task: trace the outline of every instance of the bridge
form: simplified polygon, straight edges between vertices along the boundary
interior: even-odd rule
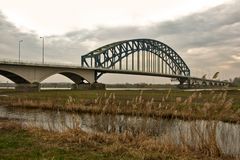
[[[205,77],[200,78],[191,76],[191,73],[189,68],[177,52],[175,52],[172,48],[165,44],[156,40],[150,39],[131,39],[133,40],[128,40],[116,42],[103,46],[86,54],[81,57],[81,66],[76,66],[45,64],[28,63],[18,62],[0,61],[0,75],[4,76],[16,83],[19,90],[30,89],[28,88],[39,89],[39,85],[42,81],[51,76],[56,74],[60,74],[65,76],[72,80],[75,83],[74,88],[101,88],[104,87],[96,82],[103,74],[110,73],[153,76],[173,78],[179,82],[179,86],[183,87],[184,86],[190,88],[197,85],[200,86],[224,86],[229,84],[228,82],[212,79],[208,79]]]

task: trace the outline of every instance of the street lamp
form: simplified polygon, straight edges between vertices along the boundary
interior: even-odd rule
[[[42,62],[44,65],[44,38],[46,37],[40,37],[42,40]]]
[[[21,56],[20,52],[21,42],[23,42],[23,40],[19,40],[19,64],[20,62],[20,57],[21,59],[20,55]]]

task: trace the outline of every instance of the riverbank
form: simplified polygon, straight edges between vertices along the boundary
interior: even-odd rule
[[[102,113],[109,114],[118,114],[129,115],[144,116],[168,118],[175,118],[187,120],[201,119],[208,120],[217,120],[234,123],[240,123],[240,91],[236,90],[224,91],[225,90],[211,91],[198,91],[200,92],[175,90],[159,91],[153,90],[155,91],[46,91],[26,93],[20,93],[9,91],[1,92],[5,96],[0,96],[0,104],[3,105],[18,107],[35,108],[49,109],[83,113],[94,113],[98,114]]]
[[[122,134],[86,133],[77,128],[62,133],[58,132],[47,131],[42,129],[23,126],[16,122],[5,120],[0,120],[0,151],[1,159],[101,159],[142,159],[146,160],[169,159],[175,160],[176,159],[210,159],[214,160],[225,159],[233,159],[235,158],[223,155],[217,147],[215,142],[212,138],[212,141],[199,143],[197,148],[193,148],[185,143],[181,143],[181,145],[173,145],[168,137],[158,139],[148,136],[143,133],[142,134],[134,135],[129,132],[125,132]]]

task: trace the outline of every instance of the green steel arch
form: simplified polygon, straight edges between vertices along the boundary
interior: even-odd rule
[[[130,40],[126,40],[112,43],[101,47],[86,54],[81,57],[81,62],[83,67],[100,68],[112,69],[116,69],[118,63],[118,70],[124,70],[135,70],[141,72],[152,72],[173,75],[186,76],[186,77],[190,76],[190,69],[183,60],[172,48],[165,44],[159,41],[151,39],[134,39]]]

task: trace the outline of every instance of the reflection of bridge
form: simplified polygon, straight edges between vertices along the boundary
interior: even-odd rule
[[[199,78],[190,76],[190,69],[179,55],[171,48],[165,44],[155,40],[147,39],[135,39],[133,40],[119,41],[102,47],[82,56],[81,63],[82,61],[82,66],[70,66],[56,65],[38,64],[22,63],[0,62],[0,74],[8,78],[21,86],[32,86],[37,85],[45,79],[55,74],[61,74],[69,78],[76,83],[76,86],[86,86],[85,81],[96,86],[96,83],[99,77],[105,73],[117,73],[122,74],[143,75],[163,77],[174,78],[179,81],[181,86],[186,85],[184,86],[190,87],[195,85],[210,86],[220,86],[227,85],[227,82],[203,78]]]

